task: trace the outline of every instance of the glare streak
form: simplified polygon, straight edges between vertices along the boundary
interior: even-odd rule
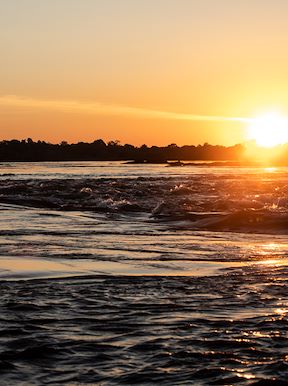
[[[157,110],[120,105],[106,104],[97,102],[70,100],[48,100],[25,97],[21,97],[13,95],[6,95],[1,97],[0,98],[0,106],[10,108],[37,109],[57,111],[68,113],[80,113],[96,115],[119,115],[140,117],[142,118],[191,121],[206,121],[217,122],[230,121],[249,122],[249,118],[206,115],[190,114]]]

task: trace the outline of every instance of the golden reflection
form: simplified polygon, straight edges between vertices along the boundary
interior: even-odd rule
[[[265,169],[264,167],[264,172],[269,173],[274,173],[278,170],[277,169],[276,167],[266,167]]]
[[[245,156],[247,160],[260,162],[263,166],[264,172],[271,173],[275,172],[278,169],[274,166],[276,160],[280,159],[283,154],[285,146],[282,146],[281,144],[269,147],[263,147],[257,144],[256,140],[251,140],[251,142],[246,143],[245,150]]]
[[[260,260],[256,262],[255,263],[255,264],[260,266],[260,265],[264,266],[277,267],[281,267],[288,266],[288,258],[280,258],[278,259],[274,259]]]
[[[264,334],[259,331],[253,331],[252,334],[254,337],[262,338],[263,337],[269,337],[269,336],[268,334]]]
[[[268,251],[274,250],[279,248],[279,244],[275,243],[269,243],[267,244],[266,244],[262,247],[265,249],[270,250]]]
[[[253,379],[256,377],[253,374],[245,373],[246,370],[244,369],[237,369],[236,371],[236,375],[237,377],[246,379],[248,380]]]
[[[258,262],[257,263],[261,265],[276,265],[280,263],[281,263],[279,259],[268,259],[266,260],[262,260]]]
[[[244,374],[242,375],[241,376],[241,377],[248,380],[257,378],[253,375],[251,374]]]
[[[259,245],[255,247],[257,255],[259,256],[259,259],[261,259],[260,263],[271,264],[277,263],[278,261],[278,255],[276,260],[275,258],[272,258],[273,254],[275,257],[275,251],[276,253],[279,252],[280,254],[280,246],[278,243],[274,243],[272,242],[270,243]],[[269,256],[271,256],[272,257],[270,259]]]
[[[281,308],[277,308],[275,311],[276,314],[281,315],[285,315],[288,311],[288,309]]]
[[[271,243],[267,243],[258,245],[257,250],[258,248],[257,255],[259,256],[259,260],[255,263],[258,265],[273,266],[287,266],[288,264],[288,259],[287,257],[283,255],[283,250],[287,248],[287,243],[283,244],[283,243],[280,244],[276,242],[269,242]]]

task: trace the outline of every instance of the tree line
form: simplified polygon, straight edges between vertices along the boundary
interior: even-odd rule
[[[65,140],[58,144],[53,144],[43,141],[34,142],[31,138],[22,140],[4,140],[0,142],[0,161],[98,161],[103,160],[108,161],[112,160],[142,162],[165,162],[169,160],[233,160],[237,161],[241,159],[245,148],[240,144],[228,147],[217,145],[211,145],[207,143],[200,145],[188,145],[179,147],[175,143],[164,147],[142,145],[138,147],[130,144],[122,144],[118,141],[110,141],[106,144],[102,139],[98,139],[90,143],[82,142],[69,144]]]

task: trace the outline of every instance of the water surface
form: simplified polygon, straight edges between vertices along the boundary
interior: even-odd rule
[[[285,384],[288,377],[287,337],[288,195],[287,169],[207,167],[166,167],[162,165],[126,165],[117,162],[3,163],[0,169],[0,286],[1,290],[0,347],[0,370],[3,384],[65,384],[69,385],[96,384],[106,385],[131,384],[197,385],[230,384],[248,385]]]

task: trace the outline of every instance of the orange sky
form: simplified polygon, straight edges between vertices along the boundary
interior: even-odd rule
[[[30,137],[53,142],[64,140],[71,142],[101,138],[105,140],[118,139],[123,143],[164,145],[174,142],[180,145],[206,142],[229,145],[246,140],[246,125],[245,118],[275,108],[287,113],[288,90],[287,83],[288,54],[287,50],[288,30],[287,24],[288,2],[281,0],[244,0],[240,1],[226,0],[59,0],[40,1],[36,0],[9,0],[0,3],[0,46],[1,50],[0,93],[0,121],[1,139],[22,138]]]

